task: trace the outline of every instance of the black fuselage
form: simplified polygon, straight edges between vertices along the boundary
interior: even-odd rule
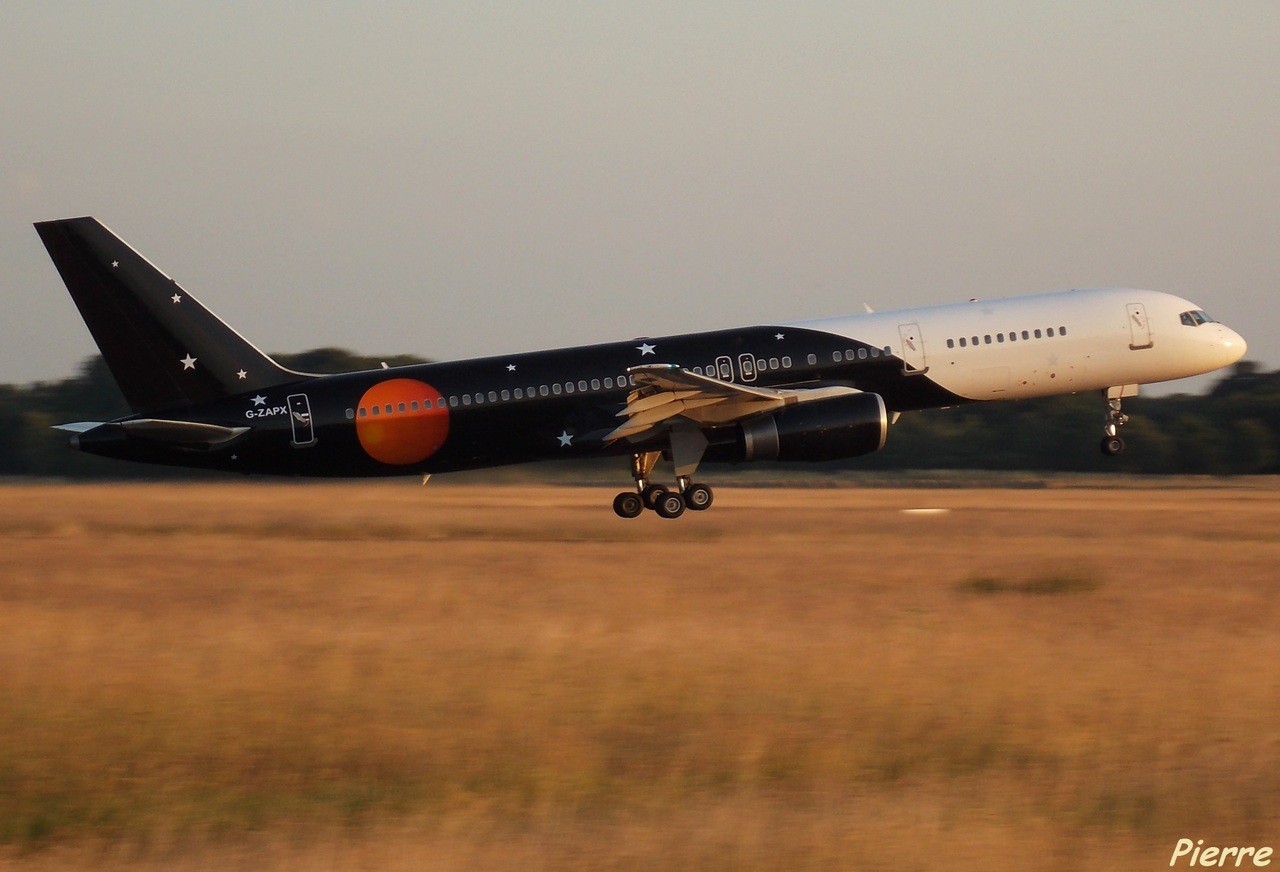
[[[905,372],[903,361],[885,350],[826,332],[789,326],[719,331],[316,377],[190,408],[156,412],[155,417],[251,428],[242,436],[215,447],[185,447],[110,436],[110,428],[80,442],[80,449],[112,457],[245,472],[309,476],[366,476],[445,472],[534,461],[629,454],[666,447],[663,433],[647,441],[604,442],[633,389],[627,368],[652,361],[672,362],[728,381],[765,387],[845,386],[881,395],[891,412],[965,403],[922,374]],[[436,452],[408,463],[388,463],[371,456],[362,442],[359,427],[373,424],[373,404],[361,401],[378,385],[402,379],[432,387],[438,396],[434,412],[447,417],[447,434]],[[378,405],[378,424],[397,429],[422,411],[396,402]],[[297,434],[290,406],[299,404],[303,396],[310,415],[310,434]],[[732,427],[708,433],[713,447],[707,460],[723,459],[714,447],[734,440]]]

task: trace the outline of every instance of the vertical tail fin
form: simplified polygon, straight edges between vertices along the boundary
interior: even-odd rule
[[[138,414],[199,404],[231,395],[297,381],[308,376],[287,370],[262,353],[93,217],[37,222],[35,227],[131,408]]]

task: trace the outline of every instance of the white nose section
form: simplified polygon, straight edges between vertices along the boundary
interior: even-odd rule
[[[1234,363],[1243,357],[1247,350],[1247,344],[1241,336],[1233,330],[1221,325],[1221,338],[1215,343],[1221,352],[1224,366]]]

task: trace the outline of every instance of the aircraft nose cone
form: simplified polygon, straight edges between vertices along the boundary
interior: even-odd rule
[[[1236,331],[1221,325],[1221,335],[1217,344],[1224,357],[1224,365],[1228,365],[1237,361],[1243,357],[1247,351],[1247,343]]]

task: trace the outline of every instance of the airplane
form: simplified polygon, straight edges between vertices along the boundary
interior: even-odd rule
[[[714,491],[694,477],[702,462],[831,461],[876,452],[901,413],[970,403],[1099,391],[1106,404],[1101,450],[1109,456],[1124,452],[1122,399],[1137,395],[1139,385],[1204,374],[1229,365],[1245,355],[1246,341],[1194,303],[1170,294],[1129,288],[1083,289],[688,334],[331,375],[292,372],[259,350],[97,220],[83,217],[34,224],[133,413],[112,421],[60,424],[80,451],[111,458],[255,474],[340,477],[429,474],[536,461],[628,456],[634,488],[617,494],[612,508],[625,519],[649,510],[666,519],[711,507]],[[674,488],[654,480],[653,472],[662,457],[674,468]]]

